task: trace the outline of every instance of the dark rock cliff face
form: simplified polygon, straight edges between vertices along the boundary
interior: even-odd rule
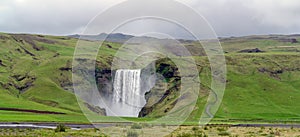
[[[171,62],[166,60],[161,60],[156,62],[156,72],[158,76],[156,80],[156,84],[155,85],[150,91],[145,94],[146,104],[142,109],[139,114],[139,117],[143,117],[147,116],[153,112],[157,110],[161,112],[155,112],[157,113],[157,117],[163,116],[165,114],[174,107],[177,101],[177,96],[180,90],[181,80],[179,76],[178,68]],[[165,105],[165,104],[169,104],[170,105]]]
[[[108,97],[110,93],[111,95],[113,91],[113,71],[109,69],[98,69],[100,68],[96,69],[96,81],[100,95],[103,97]]]

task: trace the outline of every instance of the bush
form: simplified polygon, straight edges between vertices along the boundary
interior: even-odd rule
[[[190,133],[180,133],[182,134],[178,135],[178,137],[195,137]]]
[[[66,126],[63,124],[58,124],[55,130],[55,132],[65,132],[66,130]]]
[[[143,123],[142,126],[144,128],[148,128],[152,127],[152,125],[147,123]]]
[[[217,129],[219,132],[226,131],[226,129],[222,127],[223,128],[219,127],[221,128],[217,128]]]
[[[224,131],[222,131],[217,134],[220,136],[229,136],[230,134],[231,133]]]
[[[142,125],[138,123],[134,123],[131,127],[131,129],[142,129]]]
[[[200,128],[195,126],[191,129],[194,131],[198,131],[199,129]]]
[[[164,123],[163,123],[160,125],[164,128],[166,128],[166,124]]]
[[[139,135],[137,132],[133,131],[128,131],[127,133],[127,137],[138,137]]]

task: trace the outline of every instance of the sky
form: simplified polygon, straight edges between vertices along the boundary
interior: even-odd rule
[[[176,0],[189,6],[194,9],[206,19],[219,37],[238,36],[268,34],[291,34],[300,33],[300,0]],[[124,1],[125,0],[0,0],[0,32],[19,33],[31,33],[57,35],[65,35],[81,33],[89,22],[97,15],[103,11],[114,5]],[[151,26],[158,29],[167,29],[179,37],[181,37],[178,29],[167,28],[158,24]],[[130,27],[138,27],[136,23],[119,32],[133,34],[136,32],[130,32]]]

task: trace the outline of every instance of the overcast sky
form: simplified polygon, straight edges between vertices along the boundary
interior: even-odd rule
[[[218,36],[236,36],[258,34],[287,34],[300,33],[300,0],[177,0],[188,5],[196,10],[207,19],[216,32]],[[66,35],[70,34],[81,33],[89,21],[99,13],[109,7],[123,1],[121,0],[0,0],[0,32],[27,33],[33,33],[57,35]],[[129,30],[128,33],[132,33]]]

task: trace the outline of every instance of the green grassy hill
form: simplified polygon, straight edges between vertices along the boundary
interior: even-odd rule
[[[1,34],[0,39],[0,49],[1,47],[0,56],[1,63],[0,70],[0,95],[1,97],[0,108],[16,108],[33,110],[50,111],[66,113],[68,115],[53,115],[15,112],[9,111],[10,112],[1,113],[0,121],[39,121],[43,120],[48,121],[66,121],[70,120],[73,121],[76,119],[80,122],[86,121],[82,114],[75,97],[71,90],[71,71],[62,70],[63,67],[71,67],[71,62],[76,40],[63,37],[44,36],[38,35]]]
[[[289,122],[293,121],[300,122],[300,57],[300,44],[294,41],[300,41],[299,36],[252,36],[248,37],[221,39],[221,42],[225,52],[228,73],[227,80],[227,86],[222,104],[214,119],[216,122],[229,121],[284,121]],[[0,33],[0,108],[13,108],[54,112],[60,112],[65,114],[41,114],[26,112],[10,111],[0,110],[0,121],[44,121],[67,122],[87,122],[80,109],[72,89],[71,73],[72,57],[78,39],[60,36],[31,35],[23,34],[10,34]],[[200,97],[194,110],[188,120],[193,122],[197,120],[201,115],[209,88],[210,72],[209,65],[206,57],[202,53],[193,53],[195,60],[200,64],[198,68],[200,72],[202,87]],[[97,60],[97,68],[100,70],[110,69],[110,64],[114,54],[121,45],[117,43],[106,42],[102,48]],[[145,117],[150,118],[157,117],[165,114],[165,110],[171,106],[162,104],[171,104],[177,99],[168,99],[156,104],[153,111]],[[241,53],[240,50],[257,48],[263,51],[258,53]],[[199,49],[200,45],[196,43],[185,43],[188,50]]]

